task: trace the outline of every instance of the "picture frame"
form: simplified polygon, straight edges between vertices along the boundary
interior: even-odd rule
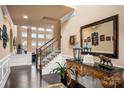
[[[92,45],[96,46],[99,45],[98,36],[98,32],[95,32],[91,34],[92,38]]]
[[[76,41],[76,35],[72,35],[71,37],[70,35],[69,44],[71,45],[75,45]]]
[[[3,43],[3,48],[6,48],[7,47],[7,43],[9,40],[8,36],[7,29],[6,25],[3,25],[2,37]]]
[[[111,36],[106,36],[106,41],[111,41]]]
[[[100,35],[100,41],[105,41],[105,35]]]

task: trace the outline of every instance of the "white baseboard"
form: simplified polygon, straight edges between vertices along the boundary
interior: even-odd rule
[[[16,54],[11,56],[9,62],[11,67],[14,66],[19,66],[28,65],[32,65],[32,57],[31,53],[26,53],[28,54]]]
[[[9,62],[10,55],[9,55],[5,57],[1,60],[0,61],[0,71],[1,69],[0,73],[1,77],[0,78],[0,88],[3,88],[4,87],[6,82],[8,78],[10,73],[10,69]]]
[[[5,77],[0,86],[0,88],[4,88],[5,85],[7,80],[8,80],[8,78],[10,74],[10,70],[6,73]]]

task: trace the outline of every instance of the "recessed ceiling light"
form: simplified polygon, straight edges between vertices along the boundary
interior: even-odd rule
[[[28,19],[28,16],[24,15],[23,17],[24,19]]]

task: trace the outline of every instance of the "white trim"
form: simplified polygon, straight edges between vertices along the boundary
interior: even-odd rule
[[[19,66],[28,65],[32,65],[32,56],[30,52],[26,53],[28,54],[14,54],[10,57],[9,61],[10,67],[13,66]]]
[[[0,63],[4,61],[12,55],[10,54],[0,60]]]
[[[74,57],[69,55],[63,54],[62,54],[64,58],[72,58]]]
[[[9,20],[10,24],[14,25],[9,13],[9,12],[6,6],[4,5],[1,6],[1,7],[4,13],[4,16],[7,16]]]
[[[9,76],[10,72],[9,59],[11,55],[10,53],[9,55],[8,55],[2,59],[1,58],[0,63],[1,73],[0,73],[2,77],[1,78],[0,83],[0,87],[2,87],[3,88]],[[4,72],[4,66],[6,70],[5,74]]]
[[[68,20],[73,16],[75,15],[75,13],[73,9],[72,11],[68,13],[64,16],[61,18],[60,17],[61,23],[63,23]]]
[[[0,84],[0,88],[4,88],[4,87],[9,76],[11,71],[9,69],[7,73],[6,71],[5,77],[1,83]]]
[[[90,51],[93,52],[104,53],[114,54],[112,53],[114,52],[105,51]]]
[[[79,5],[64,5],[64,6],[76,9],[78,6]]]

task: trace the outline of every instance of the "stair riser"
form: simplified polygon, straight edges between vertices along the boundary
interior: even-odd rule
[[[48,57],[45,57],[42,61],[42,68],[46,66],[58,56],[61,52],[59,52],[55,51],[55,52],[50,53],[46,56]],[[40,61],[38,62],[39,64],[40,66]]]

